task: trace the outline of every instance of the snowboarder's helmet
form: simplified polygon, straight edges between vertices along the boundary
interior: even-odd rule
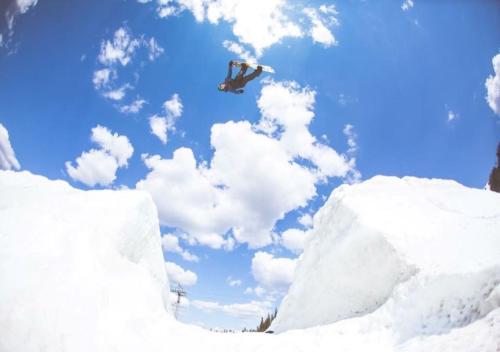
[[[223,91],[225,91],[225,85],[222,83],[218,85],[218,90],[222,92]]]

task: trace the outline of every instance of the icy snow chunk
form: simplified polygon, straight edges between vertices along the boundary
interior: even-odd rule
[[[485,316],[498,307],[497,297],[500,281],[500,196],[492,192],[467,188],[453,181],[379,176],[360,184],[341,186],[334,191],[324,206],[314,217],[314,227],[309,241],[298,263],[294,280],[281,306],[271,329],[278,331],[315,326],[364,315],[384,326],[390,326],[399,342],[417,336],[445,333],[454,328],[465,326]]]
[[[74,189],[62,181],[53,181],[25,172],[0,171],[0,312],[0,351],[118,351],[162,350],[148,345],[164,338],[165,325],[172,320],[169,310],[169,287],[162,254],[156,207],[148,194],[138,191],[82,191]]]

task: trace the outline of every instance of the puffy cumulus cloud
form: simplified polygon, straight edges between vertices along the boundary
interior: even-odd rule
[[[136,50],[141,44],[140,40],[132,37],[126,28],[122,27],[115,31],[114,36],[112,40],[104,40],[101,44],[100,55],[99,53],[98,59],[100,63],[106,66],[110,66],[116,63],[120,63],[122,66],[126,66],[130,61]]]
[[[182,115],[183,109],[183,105],[181,100],[178,94],[176,93],[172,95],[171,99],[168,100],[164,102],[163,106],[168,118],[172,119],[171,125],[172,124],[176,121],[174,120],[178,118]]]
[[[276,258],[270,253],[259,251],[253,256],[251,267],[253,276],[260,286],[264,288],[268,291],[281,292],[285,291],[293,280],[297,259],[281,258]]]
[[[290,211],[307,206],[309,201],[316,196],[316,184],[332,177],[346,177],[354,168],[353,160],[316,140],[308,128],[314,116],[315,92],[291,82],[279,83],[266,81],[258,102],[262,115],[260,123],[252,124],[247,121],[221,123],[212,126],[210,140],[214,153],[210,163],[197,163],[191,149],[181,148],[175,151],[171,159],[164,159],[159,156],[144,156],[144,161],[150,171],[144,179],[138,182],[136,187],[150,192],[157,205],[162,224],[180,229],[196,242],[216,248],[231,248],[234,242],[246,243],[254,249],[270,244],[275,223]]]
[[[0,16],[0,48],[4,47],[8,49],[11,42],[12,37],[14,33],[14,26],[16,18],[20,15],[27,13],[31,9],[37,5],[38,0],[2,0],[0,3],[0,12],[2,16]]]
[[[297,229],[292,228],[285,231],[281,235],[281,242],[283,246],[294,253],[299,254],[303,251],[305,244],[310,235],[309,231],[304,231]]]
[[[224,45],[227,49],[237,54],[241,54],[240,58],[260,57],[266,49],[280,42],[285,38],[299,38],[309,32],[314,41],[329,46],[336,43],[335,39],[330,30],[331,27],[338,24],[336,17],[337,13],[334,6],[323,5],[308,12],[303,12],[300,6],[291,4],[288,0],[270,0],[258,2],[251,0],[156,0],[157,14],[162,18],[178,15],[184,11],[190,11],[198,23],[206,21],[212,24],[217,24],[225,22],[231,25],[233,34],[238,40],[238,47],[226,41]],[[242,46],[250,46],[256,54],[248,57],[248,51]],[[137,0],[142,3],[151,1]],[[305,21],[308,17],[310,21]]]
[[[94,86],[96,89],[100,89],[108,86],[109,82],[113,79],[116,78],[116,71],[113,69],[107,68],[106,68],[95,71],[93,75],[93,82]]]
[[[219,208],[216,206],[220,201],[222,191],[212,185],[204,175],[205,169],[202,165],[198,166],[190,148],[179,148],[174,153],[172,159],[162,159],[159,155],[149,156],[143,156],[143,160],[150,171],[144,180],[139,181],[135,187],[149,191],[156,203],[162,224],[182,229],[202,244],[215,248],[222,248],[226,242],[220,234],[225,232],[227,225],[223,223]]]
[[[76,160],[76,167],[69,161],[65,163],[67,174],[74,180],[79,181],[87,185],[92,187],[96,185],[109,186],[116,178],[117,169],[128,166],[128,159],[133,155],[133,147],[126,136],[122,136],[112,132],[106,128],[99,125],[92,129],[91,141],[100,146],[100,149],[92,149],[88,152],[84,152]]]
[[[165,118],[160,116],[155,115],[149,118],[149,123],[151,131],[152,134],[158,137],[163,144],[167,144],[167,122]]]
[[[119,74],[123,67],[130,65],[135,56],[142,54],[141,59],[146,57],[150,61],[155,61],[164,51],[154,37],[148,38],[143,35],[138,36],[134,36],[126,26],[122,26],[115,31],[111,39],[102,40],[98,57],[99,64],[93,74],[92,80],[94,87],[101,95],[110,100],[119,101],[123,100],[126,96],[128,91],[134,89],[134,86],[121,78]],[[124,113],[137,113],[142,107],[141,100],[137,99],[125,105],[117,105],[118,110]],[[137,79],[139,73],[135,72],[134,79]]]
[[[15,169],[17,170],[20,169],[20,164],[16,158],[15,153],[12,147],[10,142],[8,130],[0,123],[0,169],[8,170]]]
[[[344,155],[340,155],[333,149],[318,141],[309,131],[309,125],[314,117],[313,107],[315,102],[315,92],[307,88],[300,88],[296,82],[277,82],[269,81],[262,90],[258,103],[262,116],[259,128],[269,134],[279,133],[278,137],[280,142],[291,156],[310,160],[317,168],[317,172],[320,177],[344,177],[350,170],[352,166]]]
[[[116,159],[119,167],[127,166],[128,159],[132,156],[133,152],[133,148],[126,136],[118,135],[117,133],[113,133],[105,127],[99,125],[92,129],[92,133],[91,140],[97,144],[100,145],[103,150],[107,152]]]
[[[491,75],[486,79],[485,85],[487,90],[487,94],[486,99],[491,109],[498,115],[500,115],[500,54],[493,57],[492,62],[495,75]]]
[[[164,251],[169,252],[180,254],[183,259],[187,261],[198,262],[199,258],[195,255],[186,250],[182,249],[179,243],[179,239],[175,235],[169,234],[164,234],[162,237],[162,247]]]
[[[154,115],[149,118],[151,133],[157,136],[163,144],[167,144],[167,131],[175,131],[175,124],[178,118],[182,115],[183,109],[183,105],[179,96],[176,92],[171,98],[163,103],[163,113],[160,115]]]
[[[303,11],[309,18],[311,22],[311,27],[309,31],[309,34],[313,40],[313,42],[322,44],[326,47],[339,44],[330,29],[334,26],[338,26],[339,22],[337,18],[338,13],[334,5],[322,5],[319,9],[311,8],[305,8]]]
[[[184,269],[178,265],[172,262],[166,262],[165,264],[166,270],[170,283],[177,285],[178,284],[184,286],[191,286],[197,283],[197,275],[193,272],[189,270]]]
[[[249,122],[230,122],[212,126],[211,143],[215,150],[208,174],[213,184],[223,186],[223,197],[219,197],[227,203],[219,205],[234,222],[232,226],[234,237],[240,242],[245,242],[254,247],[260,247],[271,243],[270,235],[276,221],[284,217],[286,213],[298,207],[306,206],[308,200],[315,196],[315,175],[309,169],[294,162],[280,141],[265,135],[255,132]]]
[[[193,300],[191,303],[192,307],[203,311],[209,313],[218,312],[226,314],[230,316],[243,319],[252,318],[258,318],[266,315],[273,307],[271,302],[267,301],[252,301],[245,303],[221,304],[217,302],[197,300]]]
[[[413,0],[406,0],[402,3],[401,8],[403,11],[407,11],[414,7],[414,3]]]

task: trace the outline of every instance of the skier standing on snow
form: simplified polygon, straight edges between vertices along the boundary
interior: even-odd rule
[[[262,66],[258,66],[256,70],[252,73],[246,76],[244,76],[249,66],[245,63],[241,63],[241,67],[239,72],[233,80],[232,75],[232,67],[235,66],[235,62],[229,60],[228,74],[223,83],[218,86],[219,91],[235,93],[236,94],[240,94],[244,92],[243,87],[250,81],[259,76],[262,72]]]

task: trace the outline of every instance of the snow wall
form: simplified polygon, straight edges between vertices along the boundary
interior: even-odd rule
[[[296,278],[283,302],[272,328],[281,334],[218,334],[176,322],[169,311],[168,282],[162,255],[156,209],[149,195],[136,191],[79,191],[60,181],[53,181],[25,172],[0,171],[0,352],[77,351],[163,352],[168,350],[230,352],[270,351],[281,352],[329,352],[335,350],[347,352],[418,352],[422,351],[457,352],[500,352],[500,195],[486,191],[469,189],[449,181],[378,177],[358,185],[339,187],[315,217],[314,232],[298,265]]]
[[[327,202],[315,216],[312,234],[298,263],[293,282],[279,309],[278,314],[270,329],[276,332],[333,323],[339,320],[368,315],[370,323],[389,328],[401,343],[415,336],[447,333],[452,329],[468,325],[500,307],[500,194],[484,190],[467,188],[453,181],[420,179],[409,177],[402,178],[377,176],[360,184],[342,186],[334,190]],[[500,330],[494,338],[500,346]]]
[[[24,172],[0,171],[0,351],[164,351],[166,346],[148,345],[164,340],[168,322],[173,320],[169,311],[169,287],[161,248],[159,227],[156,208],[149,194],[138,191],[79,191],[62,181],[50,181],[43,177]]]

